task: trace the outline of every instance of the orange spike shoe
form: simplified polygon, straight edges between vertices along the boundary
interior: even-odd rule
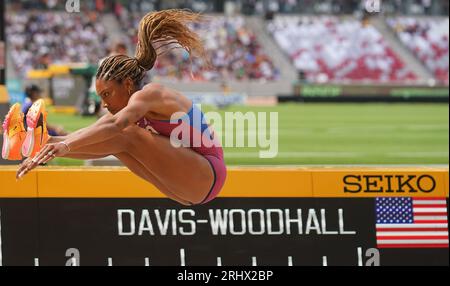
[[[47,118],[47,113],[45,109],[45,103],[43,99],[38,99],[32,106],[29,110],[26,116],[27,128],[26,137],[24,142],[22,146],[22,155],[25,157],[31,157],[41,150],[41,149],[47,142],[49,138],[46,124]]]
[[[8,160],[18,161],[22,159],[21,149],[24,142],[26,136],[26,132],[24,126],[24,115],[21,110],[21,106],[19,103],[15,103],[10,109],[4,120],[3,125],[3,135],[2,158]]]

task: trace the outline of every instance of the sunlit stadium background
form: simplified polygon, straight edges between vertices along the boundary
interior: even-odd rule
[[[148,11],[169,8],[187,8],[210,16],[205,24],[191,26],[203,37],[212,65],[209,69],[201,60],[191,59],[181,50],[161,57],[149,76],[149,80],[166,84],[204,103],[206,111],[279,112],[279,154],[271,159],[258,158],[259,148],[225,148],[226,163],[233,165],[385,164],[449,164],[449,108],[448,104],[449,64],[449,2],[444,0],[372,1],[307,0],[165,1],[148,0],[132,1],[81,0],[77,1],[3,1],[1,30],[0,37],[0,84],[5,83],[7,92],[0,87],[1,114],[3,118],[9,104],[25,101],[24,88],[33,83],[42,88],[50,106],[49,122],[71,132],[95,121],[100,103],[90,83],[99,60],[108,55],[117,43],[125,43],[129,56],[134,54],[138,21]],[[52,163],[62,165],[118,165],[118,161],[107,158],[99,161],[58,160]],[[238,129],[237,133],[253,132]]]

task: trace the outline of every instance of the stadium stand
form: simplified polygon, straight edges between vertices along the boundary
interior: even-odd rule
[[[404,17],[388,18],[387,23],[396,33],[401,42],[409,48],[423,63],[434,75],[436,79],[448,85],[449,83],[449,18],[424,18]]]
[[[308,80],[314,82],[325,82],[368,81],[380,83],[402,82],[415,80],[416,77],[385,42],[381,33],[368,23],[354,18],[341,18],[333,16],[280,16],[268,23],[268,30],[278,44],[292,60],[297,69],[305,73]]]
[[[264,53],[253,32],[246,27],[245,18],[241,16],[232,17],[218,16],[208,17],[204,23],[194,24],[191,27],[204,39],[208,57],[210,60],[210,69],[204,61],[200,59],[195,59],[191,60],[186,52],[171,52],[159,58],[154,70],[154,75],[162,77],[167,77],[184,81],[191,81],[191,68],[195,81],[211,81],[234,80],[242,81],[249,80],[258,80],[271,81],[279,79],[280,73],[273,63],[269,56]],[[129,13],[122,13],[119,20],[129,38],[130,43],[134,46],[136,42],[137,28],[140,20],[144,14],[131,12]]]
[[[105,29],[101,23],[97,13],[93,12],[87,13],[79,13],[75,15],[62,12],[61,13],[49,12],[25,12],[10,14],[6,16],[9,48],[16,69],[21,76],[25,76],[27,71],[34,68],[43,68],[50,63],[58,63],[81,62],[95,63],[108,53],[108,36]]]
[[[418,83],[420,75],[411,65],[386,39],[381,32],[368,22],[359,20],[356,16],[276,15],[272,21],[267,21],[267,28],[264,33],[271,43],[270,36],[290,61],[291,73],[295,77],[295,69],[310,83],[370,83],[381,84],[404,83]],[[116,9],[72,14],[57,10],[31,10],[26,12],[13,9],[7,16],[8,56],[20,78],[25,78],[29,69],[44,68],[51,63],[85,62],[94,64],[109,53],[113,38],[117,36],[111,34],[104,19],[110,17],[123,29],[117,33],[128,39],[129,53],[133,54],[139,20],[145,14],[141,7],[147,7],[150,2],[142,0],[140,5],[124,6],[117,4]],[[275,56],[261,38],[261,31],[251,28],[250,19],[243,16],[226,16],[222,14],[211,14],[206,23],[191,25],[204,39],[211,65],[208,67],[202,59],[191,59],[182,49],[171,52],[159,58],[151,74],[155,78],[176,83],[207,82],[220,84],[226,81],[237,83],[291,81]],[[448,59],[448,18],[429,17],[425,18],[415,17],[392,17],[382,22],[394,31],[399,39],[419,60],[416,65],[425,66],[435,77],[439,83],[449,84]],[[65,40],[60,42],[61,34]],[[98,2],[88,1],[93,5]]]

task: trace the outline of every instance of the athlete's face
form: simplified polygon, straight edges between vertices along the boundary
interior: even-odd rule
[[[97,94],[101,97],[102,101],[102,106],[107,109],[110,113],[115,114],[127,106],[130,97],[133,91],[133,85],[131,80],[125,80],[120,83],[114,80],[107,81],[98,79],[96,81],[96,88]]]

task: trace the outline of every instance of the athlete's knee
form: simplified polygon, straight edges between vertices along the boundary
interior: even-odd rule
[[[188,189],[187,190],[185,186],[184,187],[175,189],[172,189],[171,193],[175,195],[169,197],[173,198],[172,199],[185,206],[194,206],[199,205],[203,202],[205,198],[204,195],[194,192],[192,188]]]
[[[189,207],[194,206],[197,204],[186,201],[176,200],[177,202],[183,206]]]
[[[205,199],[203,195],[190,194],[189,198],[185,198],[188,200],[188,205],[191,206],[196,206],[201,205],[204,201]]]

